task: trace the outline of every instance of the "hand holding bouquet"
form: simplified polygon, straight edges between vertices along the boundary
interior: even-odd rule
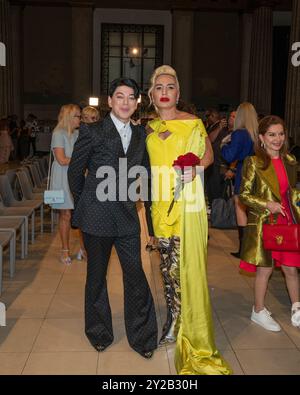
[[[173,163],[173,166],[178,175],[177,182],[176,186],[174,190],[174,196],[172,201],[168,210],[167,217],[169,215],[173,207],[175,202],[179,199],[180,193],[183,190],[185,183],[190,182],[194,179],[195,175],[195,167],[200,164],[200,158],[196,155],[191,152],[184,155],[180,155]]]

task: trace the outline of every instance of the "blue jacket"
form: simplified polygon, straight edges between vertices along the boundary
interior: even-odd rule
[[[240,187],[241,181],[241,175],[243,163],[244,159],[248,156],[254,155],[253,142],[250,135],[246,129],[238,129],[231,133],[231,142],[221,148],[221,153],[226,162],[230,163],[234,161],[238,160],[234,189],[234,193],[238,195]]]

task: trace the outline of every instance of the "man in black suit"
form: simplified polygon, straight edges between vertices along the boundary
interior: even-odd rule
[[[81,229],[87,254],[87,276],[85,292],[85,332],[90,342],[98,351],[102,351],[113,342],[113,333],[111,311],[108,297],[106,277],[108,263],[113,245],[115,246],[123,271],[124,293],[125,302],[124,307],[126,332],[130,346],[145,358],[150,358],[157,347],[157,324],[153,300],[142,265],[140,246],[140,226],[136,204],[129,196],[138,177],[127,174],[136,166],[142,166],[150,180],[150,166],[145,144],[146,133],[144,127],[134,125],[129,121],[137,106],[137,100],[139,96],[139,87],[133,79],[120,78],[111,83],[108,101],[111,111],[102,121],[92,124],[82,124],[78,138],[75,144],[68,172],[69,185],[74,198],[74,209],[72,225]],[[146,199],[145,204],[149,235],[153,235],[150,209],[151,201]],[[127,172],[124,168],[127,161]],[[86,169],[88,173],[85,179]]]

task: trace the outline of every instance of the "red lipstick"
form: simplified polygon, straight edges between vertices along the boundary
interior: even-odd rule
[[[167,97],[163,97],[159,99],[161,100],[159,101],[164,102],[168,102],[171,100]]]

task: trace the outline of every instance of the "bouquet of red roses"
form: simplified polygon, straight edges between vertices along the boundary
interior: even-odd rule
[[[176,186],[174,190],[174,196],[167,213],[168,217],[174,205],[175,201],[177,201],[180,195],[180,193],[183,189],[184,188],[184,184],[181,179],[181,177],[184,173],[184,169],[187,167],[189,168],[194,167],[198,165],[200,165],[200,158],[196,155],[191,152],[189,152],[184,155],[181,155],[174,161],[172,166],[173,166],[178,175],[177,182]]]

